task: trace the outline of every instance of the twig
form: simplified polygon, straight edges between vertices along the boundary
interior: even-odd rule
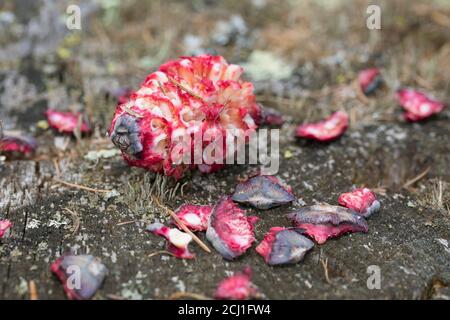
[[[165,89],[159,80],[158,79],[157,83],[159,87],[165,96],[167,96],[167,93]]]
[[[127,299],[121,296],[113,294],[108,294],[105,296],[109,299],[114,300],[127,300]]]
[[[156,197],[151,197],[154,199],[158,206],[162,208],[169,213],[169,214],[176,223],[177,225],[181,227],[181,229],[190,235],[197,244],[205,251],[209,253],[211,253],[211,251],[205,243],[204,243],[190,230],[186,226],[178,217],[173,211],[165,206],[162,205]]]
[[[165,250],[160,250],[162,251],[157,251],[149,254],[148,257],[152,257],[160,254],[167,254],[171,256],[176,257],[173,253],[170,252]]]
[[[30,300],[38,300],[38,296],[37,289],[35,282],[32,280],[30,280],[29,283],[29,290]]]
[[[356,114],[356,110],[355,108],[351,108],[350,113],[350,125],[353,126],[357,123],[356,117],[357,118]]]
[[[185,183],[181,185],[180,194],[181,192],[181,197],[184,197],[184,190],[185,186],[189,183],[187,182],[185,182]]]
[[[176,81],[176,80],[169,77],[168,79],[175,85],[185,91],[189,94],[197,98],[202,100],[202,97],[200,96],[191,89]]]
[[[83,117],[81,113],[78,117],[77,125],[73,133],[76,139],[77,143],[80,143],[82,137],[81,128],[83,124]]]
[[[122,109],[126,110],[124,111],[131,115],[138,118],[143,118],[143,115],[140,114],[131,109],[127,106],[126,105],[122,105]]]
[[[376,193],[378,193],[384,196],[386,196],[386,188],[382,186],[381,187],[373,188],[371,188],[372,191]]]
[[[184,231],[189,234],[198,245],[205,251],[209,253],[211,253],[211,251],[206,244],[205,244],[193,233],[188,229],[184,223],[178,217],[172,210],[168,209],[167,210],[167,211],[175,221],[183,230]]]
[[[225,102],[220,110],[217,114],[214,120],[217,120],[223,111],[227,108],[229,101],[229,100]]]
[[[74,211],[66,207],[64,209],[70,213],[73,219],[73,227],[71,231],[72,231],[72,235],[76,233],[78,230],[80,226],[80,219],[78,214]]]
[[[417,74],[414,78],[414,81],[419,85],[423,87],[428,89],[432,89],[432,87],[429,82],[418,75]]]
[[[53,178],[54,181],[65,185],[71,187],[88,191],[93,192],[102,193],[106,193],[111,192],[111,190],[99,189],[92,188],[81,185],[76,184],[67,182],[59,179],[57,178]]]
[[[54,168],[55,166],[56,176],[58,176],[58,178],[61,174],[59,163],[58,159],[56,158],[51,159],[53,160]]]
[[[174,300],[182,298],[190,298],[198,300],[211,300],[213,299],[202,294],[193,293],[189,292],[177,292],[172,294],[167,298],[170,300]]]
[[[412,179],[406,182],[402,187],[402,188],[406,188],[405,189],[422,179],[428,173],[431,168],[432,167],[429,167],[421,173],[419,175]]]
[[[133,223],[136,222],[142,221],[140,220],[130,220],[128,221],[120,222],[116,224],[116,226],[120,226]]]
[[[356,92],[357,96],[357,97],[363,104],[368,105],[370,104],[370,100],[367,98],[357,80],[353,81],[352,85]]]
[[[450,18],[446,15],[445,14],[438,11],[434,11],[431,13],[431,17],[434,22],[439,25],[450,29]]]
[[[321,259],[320,261],[324,269],[325,277],[326,280],[328,284],[331,284],[331,281],[329,277],[328,268],[328,258],[324,259],[326,260]]]

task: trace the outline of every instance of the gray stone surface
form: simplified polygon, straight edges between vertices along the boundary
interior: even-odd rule
[[[144,232],[145,222],[138,222],[117,226],[120,222],[143,219],[130,209],[128,179],[136,185],[144,183],[144,171],[128,168],[118,156],[89,166],[79,157],[63,168],[63,180],[106,189],[115,189],[122,195],[106,200],[98,194],[53,184],[54,168],[47,160],[6,162],[0,169],[2,188],[2,215],[15,223],[10,237],[2,241],[0,267],[2,277],[1,298],[27,298],[27,292],[23,290],[24,282],[35,280],[41,298],[64,298],[62,288],[49,271],[49,264],[60,254],[69,250],[97,255],[108,266],[110,273],[96,298],[104,298],[111,294],[129,298],[164,298],[179,290],[212,295],[218,281],[231,272],[240,270],[246,265],[251,265],[254,271],[254,281],[270,299],[317,298],[442,298],[450,279],[450,248],[446,244],[450,237],[450,221],[448,210],[436,210],[422,203],[415,195],[405,191],[386,191],[386,195],[379,195],[382,210],[369,219],[369,233],[347,235],[315,247],[302,262],[294,266],[274,267],[267,266],[253,248],[236,262],[225,262],[216,251],[208,255],[194,244],[191,249],[198,255],[195,260],[178,260],[165,254],[148,257],[152,253],[164,249],[164,240]],[[448,179],[448,165],[449,145],[443,146],[440,153],[433,152],[436,148],[429,140],[432,135],[439,141],[450,134],[446,119],[431,121],[420,126],[401,124],[383,125],[383,130],[376,127],[363,127],[352,129],[341,139],[329,145],[306,144],[286,139],[281,149],[289,148],[295,156],[282,160],[279,176],[292,186],[300,200],[296,204],[266,211],[248,210],[262,218],[256,227],[256,236],[260,241],[271,226],[288,226],[287,213],[304,203],[311,204],[318,202],[336,203],[339,193],[351,189],[353,177],[360,177],[358,183],[373,186],[372,182],[384,177],[386,183],[397,180],[391,167],[411,165],[409,154],[429,156],[433,166],[427,178],[437,175]],[[237,183],[236,177],[250,173],[252,169],[237,165],[207,177],[196,172],[186,182],[183,198],[180,194],[165,204],[173,208],[185,202],[206,204],[213,203],[222,195],[231,193]],[[366,285],[369,265],[378,265],[381,271],[381,290],[369,290]],[[162,214],[149,202],[146,216],[150,221]],[[394,137],[391,132],[402,133],[402,140],[395,143],[387,142]],[[368,165],[374,157],[380,161],[377,172]],[[287,126],[282,132],[288,136],[293,127]],[[328,283],[322,261],[327,261]],[[415,150],[407,150],[407,145],[415,145]],[[77,212],[75,217],[63,208]]]

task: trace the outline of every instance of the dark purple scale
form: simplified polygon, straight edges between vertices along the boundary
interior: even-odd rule
[[[273,243],[272,250],[269,256],[268,265],[294,264],[302,260],[305,255],[307,251],[311,250],[314,246],[313,242],[301,234],[302,230],[294,229],[287,229],[279,232],[275,235],[275,239]]]
[[[257,122],[261,125],[276,126],[282,126],[285,121],[282,114],[279,111],[272,108],[264,107],[260,105],[261,112],[259,122]]]
[[[91,255],[79,255],[65,254],[57,259],[51,266],[51,270],[58,278],[63,285],[65,291],[69,299],[81,300],[90,299],[101,286],[107,274],[108,270],[105,265],[102,264],[99,259],[94,257]]]
[[[239,203],[250,205],[258,209],[268,209],[289,203],[295,200],[294,195],[287,190],[280,184],[276,182],[276,178],[262,175],[259,175],[251,178],[248,180],[239,184],[232,196],[232,200]]]
[[[288,218],[292,220],[296,226],[305,230],[304,233],[313,238],[320,244],[322,244],[326,242],[328,238],[337,237],[345,233],[354,232],[368,232],[368,225],[365,219],[354,211],[347,208],[325,204],[317,205],[304,207],[288,215]]]

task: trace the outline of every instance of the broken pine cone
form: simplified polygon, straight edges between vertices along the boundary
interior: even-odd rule
[[[359,188],[350,192],[341,194],[338,199],[339,204],[352,210],[356,212],[366,218],[370,216],[375,212],[377,212],[380,208],[380,203],[377,199],[375,194],[370,189],[366,188]]]
[[[368,69],[362,70],[358,75],[358,81],[361,88],[361,89],[365,95],[370,95],[374,93],[381,85],[383,81],[380,72],[378,68],[370,68]]]
[[[0,220],[0,239],[2,238],[9,233],[9,231],[12,226],[12,224],[10,220],[6,219],[2,220]]]
[[[168,247],[168,251],[178,258],[185,259],[192,259],[196,256],[189,251],[188,246],[192,239],[190,235],[177,229],[167,227],[160,223],[154,223],[147,226],[146,230],[160,236],[163,236],[169,242]]]
[[[420,91],[407,88],[397,90],[396,97],[400,104],[404,110],[404,116],[406,120],[414,122],[423,120],[430,117],[435,114],[440,113],[444,109],[445,105],[441,102],[430,96]]]
[[[69,299],[84,300],[92,298],[101,286],[106,276],[108,271],[105,265],[102,264],[99,259],[94,257],[91,255],[81,255],[65,254],[58,258],[51,266],[51,270],[63,285],[64,291]]]
[[[109,132],[113,143],[121,149],[125,161],[132,166],[136,166],[177,178],[181,178],[185,172],[196,167],[207,173],[220,169],[228,156],[235,152],[235,145],[227,144],[226,131],[230,127],[239,131],[242,139],[246,140],[257,127],[256,123],[260,112],[253,91],[253,85],[240,79],[244,69],[238,65],[228,64],[222,56],[201,55],[194,57],[185,57],[165,63],[155,72],[149,74],[139,89],[131,95],[127,102],[117,107]],[[204,152],[207,148],[217,150],[213,159],[205,159]],[[201,141],[199,148],[194,147],[196,139]]]
[[[264,237],[263,241],[256,247],[256,251],[262,256],[267,264],[274,265],[295,264],[302,260],[307,252],[313,248],[314,244],[313,242],[301,234],[303,230],[295,228],[272,227]]]
[[[251,281],[251,277],[252,273],[251,268],[247,266],[243,271],[226,278],[219,283],[214,295],[215,299],[232,300],[242,300],[264,298],[264,296],[257,287]]]
[[[232,201],[230,197],[224,197],[216,204],[212,211],[208,224],[206,235],[207,239],[211,242],[214,247],[225,259],[232,260],[245,253],[255,240],[254,234],[253,225],[258,219],[257,217],[247,217],[245,211],[241,209]]]
[[[240,203],[250,205],[258,209],[268,209],[292,202],[295,198],[291,191],[282,185],[278,178],[274,176],[259,175],[250,178],[246,181],[239,184],[232,196],[232,200]]]
[[[337,111],[329,117],[322,121],[316,123],[304,124],[297,127],[296,134],[297,136],[303,138],[311,139],[324,142],[334,140],[343,135],[346,130],[348,126],[348,116],[345,112],[341,111]]]
[[[212,211],[212,206],[204,205],[198,205],[184,204],[174,212],[178,217],[185,225],[188,228],[192,231],[206,231],[208,225],[208,221]],[[176,222],[172,222],[179,227]]]
[[[288,215],[288,218],[292,220],[296,227],[300,228],[305,230],[304,233],[315,240],[318,244],[322,244],[326,242],[328,238],[338,237],[339,236],[346,233],[361,232],[368,232],[368,225],[365,219],[352,210],[347,208],[325,204],[320,205],[306,206]]]
[[[65,112],[52,109],[48,109],[45,113],[48,123],[50,127],[56,129],[59,133],[72,134],[77,130],[81,133],[90,133],[91,129],[90,125],[85,117],[80,113],[74,113],[69,111]]]

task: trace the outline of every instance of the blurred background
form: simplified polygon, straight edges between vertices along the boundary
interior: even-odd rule
[[[81,1],[24,0],[10,1],[0,3],[0,104],[0,117],[15,118],[5,122],[5,126],[31,125],[46,107],[42,100],[46,100],[48,107],[77,110],[83,108],[103,131],[110,122],[115,104],[106,98],[116,95],[124,89],[136,89],[145,76],[165,61],[179,56],[209,53],[223,55],[229,62],[243,64],[246,77],[255,82],[259,102],[275,106],[300,121],[329,114],[330,109],[344,108],[352,112],[353,124],[390,120],[396,106],[391,103],[392,97],[378,99],[377,104],[372,101],[362,101],[367,106],[362,109],[354,91],[347,89],[361,68],[376,66],[381,68],[389,89],[393,90],[401,84],[429,89],[440,98],[447,98],[450,80],[449,64],[450,52],[450,2],[445,0],[422,1],[418,0],[370,1],[357,0],[283,1],[270,0],[226,1],[205,0],[183,1],[135,1],[103,0]],[[381,8],[381,30],[369,30],[366,25],[368,6],[376,4]],[[81,30],[69,30],[67,22],[71,14],[67,9],[71,4],[80,7]],[[32,112],[23,112],[31,103],[38,103]]]

